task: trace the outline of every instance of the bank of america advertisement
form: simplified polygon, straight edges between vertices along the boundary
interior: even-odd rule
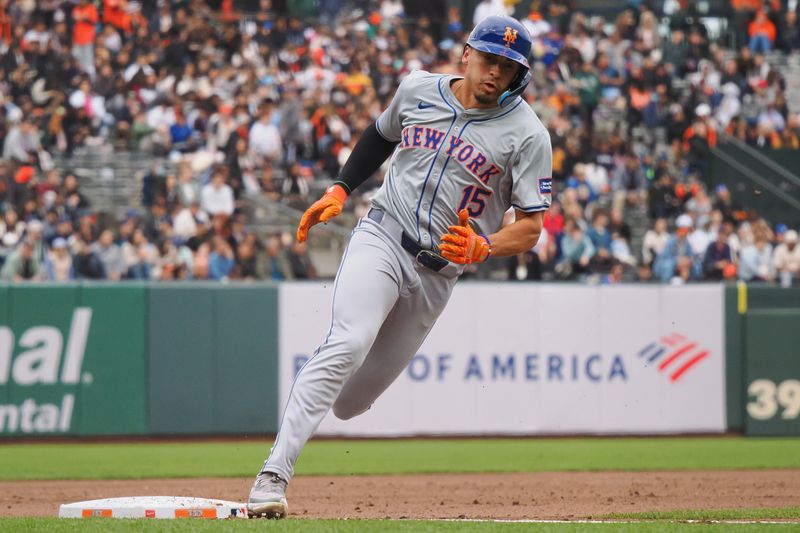
[[[459,283],[437,324],[402,374],[365,414],[343,422],[329,412],[316,433],[322,435],[365,436],[507,434],[631,434],[721,432],[725,430],[723,315],[723,288],[720,284],[679,287],[534,285]],[[288,284],[280,287],[280,389],[282,410],[295,376],[327,334],[330,324],[332,284]]]

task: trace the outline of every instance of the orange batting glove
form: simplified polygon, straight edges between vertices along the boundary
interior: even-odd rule
[[[449,226],[449,232],[441,237],[442,243],[439,248],[442,256],[453,263],[468,264],[485,261],[491,253],[491,244],[486,236],[475,233],[469,224],[469,214],[466,208],[459,211],[459,224],[454,226]]]
[[[338,184],[334,184],[328,188],[323,196],[306,210],[302,216],[297,231],[297,240],[304,243],[307,239],[309,229],[320,222],[326,223],[334,217],[340,214],[348,195],[344,188]]]

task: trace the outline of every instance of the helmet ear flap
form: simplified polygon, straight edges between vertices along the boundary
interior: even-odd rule
[[[521,66],[520,72],[506,91],[502,93],[498,100],[498,106],[503,107],[514,100],[516,96],[520,96],[525,90],[532,77],[530,70]]]

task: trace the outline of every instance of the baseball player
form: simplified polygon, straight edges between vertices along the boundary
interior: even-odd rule
[[[251,490],[248,505],[249,515],[283,518],[288,510],[285,491],[300,451],[330,409],[342,420],[364,413],[406,367],[439,317],[464,266],[493,256],[508,257],[532,249],[541,233],[543,213],[550,205],[552,148],[547,130],[521,96],[530,78],[528,58],[532,41],[526,29],[515,18],[491,16],[479,23],[470,35],[462,55],[464,77],[414,71],[402,81],[389,107],[365,130],[335,183],[303,215],[296,234],[299,241],[305,241],[311,227],[339,215],[350,193],[377,170],[390,155],[389,169],[367,215],[359,222],[344,253],[334,286],[331,326],[321,345],[298,373],[292,386],[274,445]],[[513,205],[516,221],[500,229],[504,213]]]

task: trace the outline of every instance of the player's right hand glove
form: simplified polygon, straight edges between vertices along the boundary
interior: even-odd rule
[[[491,253],[491,246],[487,237],[476,233],[469,224],[469,214],[466,208],[459,211],[459,221],[458,225],[448,227],[448,233],[442,236],[439,249],[442,256],[453,263],[462,264],[468,264],[485,261]]]
[[[343,205],[346,200],[348,195],[344,188],[337,184],[334,184],[326,190],[325,194],[305,211],[301,218],[297,231],[297,240],[304,243],[307,239],[309,229],[320,222],[326,223],[331,219],[341,213]]]

